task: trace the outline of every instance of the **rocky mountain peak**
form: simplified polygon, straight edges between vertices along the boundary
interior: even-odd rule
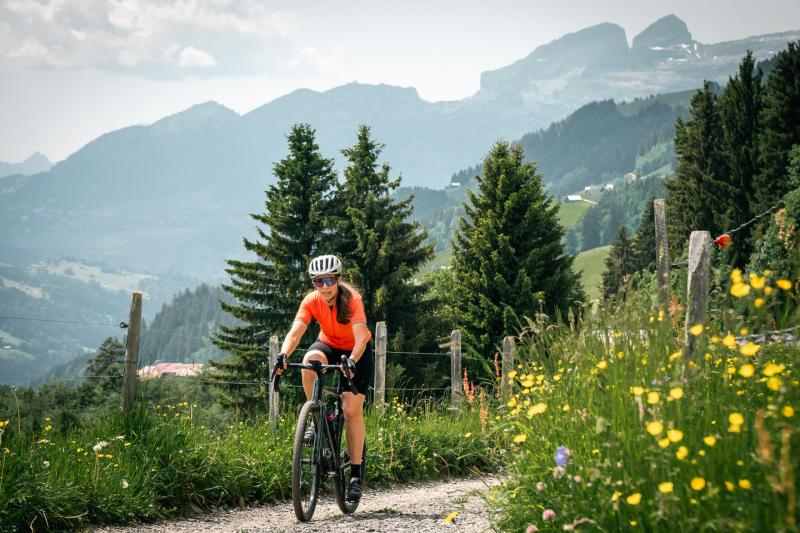
[[[693,39],[684,21],[674,15],[667,15],[653,23],[644,30],[633,39],[633,49],[667,48],[678,45],[691,43]]]

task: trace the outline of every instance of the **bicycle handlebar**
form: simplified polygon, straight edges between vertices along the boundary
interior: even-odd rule
[[[345,381],[346,388],[354,394],[359,394],[349,375],[349,368],[347,362],[347,356],[341,355],[341,364],[323,364],[318,361],[311,361],[311,363],[288,363],[286,367],[292,367],[306,369],[314,371],[320,378],[323,370],[334,369],[342,370],[342,377]],[[272,382],[274,390],[278,392],[281,375],[276,373],[277,367],[273,371]]]

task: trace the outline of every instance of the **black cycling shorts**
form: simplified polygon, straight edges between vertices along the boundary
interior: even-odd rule
[[[355,377],[353,379],[353,383],[359,393],[366,395],[369,388],[373,380],[374,370],[374,352],[372,342],[369,342],[360,358],[356,363]],[[317,340],[307,349],[306,353],[313,351],[319,351],[326,355],[327,360],[327,364],[340,364],[342,355],[349,357],[353,350],[343,350],[334,348],[319,340]]]

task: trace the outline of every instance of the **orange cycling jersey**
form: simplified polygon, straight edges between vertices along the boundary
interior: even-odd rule
[[[295,318],[309,326],[312,318],[319,322],[321,330],[319,340],[335,349],[344,350],[350,350],[356,345],[352,327],[354,323],[367,323],[361,296],[354,291],[349,303],[351,315],[349,324],[343,324],[337,320],[337,306],[329,307],[322,297],[316,291],[308,294],[303,300]],[[371,338],[371,334],[368,330],[367,343]]]

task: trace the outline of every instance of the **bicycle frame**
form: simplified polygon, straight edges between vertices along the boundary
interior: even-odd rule
[[[325,472],[330,476],[336,475],[344,465],[339,464],[341,436],[344,426],[341,392],[332,390],[332,388],[324,386],[323,381],[324,374],[329,370],[342,371],[342,365],[323,364],[318,361],[312,361],[308,363],[289,363],[288,367],[295,367],[314,371],[316,375],[311,401],[315,403],[321,420],[320,426],[321,432],[315,443],[314,455],[321,460],[331,459],[330,468]],[[324,392],[328,392],[336,396],[334,414],[331,420],[328,416],[329,410],[327,404],[323,399]],[[338,379],[345,379],[349,389],[353,389],[352,382],[342,373]],[[326,457],[324,453],[326,443],[331,457]]]

